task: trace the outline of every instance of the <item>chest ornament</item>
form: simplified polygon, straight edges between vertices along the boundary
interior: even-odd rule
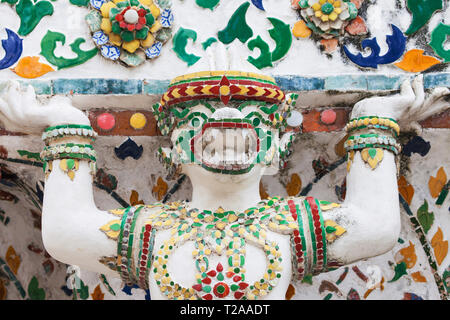
[[[310,198],[282,198],[274,197],[260,202],[255,206],[242,212],[226,211],[220,207],[216,211],[189,209],[188,203],[180,202],[147,206],[142,205],[110,211],[116,218],[100,228],[109,238],[118,242],[117,257],[101,257],[103,261],[112,269],[117,270],[126,284],[137,284],[141,289],[149,290],[149,281],[154,281],[163,295],[170,299],[201,299],[205,300],[222,299],[251,300],[264,298],[276,287],[282,275],[282,264],[283,258],[278,244],[270,239],[269,231],[290,236],[291,259],[294,279],[301,280],[306,274],[316,274],[325,270],[329,266],[337,266],[335,261],[327,261],[326,250],[327,241],[331,242],[346,231],[333,221],[323,219],[321,211],[335,208],[339,205]],[[194,248],[191,253],[195,268],[195,281],[190,287],[179,284],[168,269],[170,256],[186,242],[194,242]],[[264,252],[266,262],[264,271],[261,277],[255,281],[248,281],[246,276],[250,270],[246,269],[246,248],[249,244]],[[155,248],[155,233],[163,230],[170,230],[170,236]],[[212,265],[211,256],[226,257],[222,262]]]

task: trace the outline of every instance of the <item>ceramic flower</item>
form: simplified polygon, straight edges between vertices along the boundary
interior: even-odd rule
[[[128,66],[137,66],[144,62],[146,58],[153,59],[160,55],[162,44],[170,38],[171,34],[171,27],[173,23],[173,15],[170,9],[170,3],[166,0],[121,0],[91,0],[90,4],[96,11],[91,12],[86,18],[92,33],[92,38],[96,45],[100,47],[100,51],[103,56],[111,60],[120,60]]]
[[[308,27],[315,33],[326,39],[337,37],[344,32],[344,28],[349,22],[357,17],[358,11],[355,5],[351,1],[333,0],[301,0],[299,2],[300,12]]]

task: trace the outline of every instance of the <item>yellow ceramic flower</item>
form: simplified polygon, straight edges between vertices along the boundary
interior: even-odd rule
[[[319,2],[314,3],[312,6],[314,13],[315,17],[320,18],[323,22],[330,21],[335,21],[338,17],[338,16],[342,11],[341,5],[341,1],[337,0],[319,0]]]

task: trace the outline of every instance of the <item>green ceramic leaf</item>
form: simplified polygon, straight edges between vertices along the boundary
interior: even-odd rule
[[[18,32],[19,35],[25,36],[29,34],[34,29],[44,16],[48,15],[52,15],[54,10],[52,4],[48,1],[41,0],[35,4],[30,0],[21,0],[16,6],[16,12],[20,18],[20,26]]]
[[[450,25],[442,24],[444,23],[439,23],[437,27],[432,31],[431,36],[431,40],[429,44],[437,55],[444,59],[444,62],[450,62],[450,50],[446,50],[444,47],[444,43],[448,40],[447,39],[450,35]]]
[[[337,229],[331,226],[327,226],[325,230],[327,234],[328,233],[332,233],[336,231],[337,231]]]
[[[34,159],[38,161],[42,161],[42,159],[40,157],[40,153],[35,153],[24,150],[17,150],[17,151],[20,156],[24,156],[28,158],[29,159]]]
[[[275,41],[276,45],[275,49],[271,53],[272,58],[272,62],[277,61],[284,57],[290,49],[292,42],[292,36],[290,26],[282,21],[278,19],[274,18],[268,18],[274,28],[268,31],[272,39]]]
[[[89,4],[90,0],[70,0],[70,3],[77,6],[87,6]]]
[[[80,280],[80,288],[76,291],[78,291],[79,295],[82,300],[87,300],[85,299],[89,298],[89,290],[88,285],[87,287],[81,279]]]
[[[115,231],[119,231],[120,229],[120,224],[117,223],[110,226],[111,231],[112,230]]]
[[[170,111],[174,113],[174,114],[178,119],[182,119],[185,118],[190,111],[190,109],[189,108],[183,109],[180,113],[176,108],[172,108]]]
[[[407,271],[406,273],[407,266],[405,262],[404,261],[396,265],[394,269],[395,273],[394,278],[387,282],[392,282],[396,281],[402,277],[403,275],[407,275]]]
[[[259,35],[257,38],[253,39],[248,42],[248,48],[253,51],[257,47],[260,51],[260,55],[258,58],[254,58],[250,56],[249,56],[247,60],[252,64],[259,69],[260,69],[273,66],[272,63],[272,56],[270,52],[269,46]]]
[[[250,4],[249,2],[245,2],[234,12],[229,21],[225,29],[218,32],[218,40],[225,44],[229,44],[237,38],[243,43],[244,43],[253,36],[253,31],[248,25],[246,21],[246,14]]]
[[[180,27],[176,34],[174,35],[173,40],[173,49],[179,58],[185,62],[190,66],[196,63],[201,57],[197,56],[193,54],[187,54],[186,49],[188,39],[192,39],[194,43],[197,38],[197,33],[193,30]]]
[[[217,39],[213,37],[208,38],[204,43],[203,41],[202,45],[203,49],[206,50],[210,45],[211,47],[212,43],[217,42]]]
[[[260,107],[260,110],[264,112],[265,114],[270,115],[274,113],[278,110],[278,105],[275,104],[270,107],[264,107],[266,106]]]
[[[0,2],[2,3],[6,3],[5,2],[10,4],[13,5],[17,3],[19,1],[17,0],[1,0]]]
[[[369,156],[373,159],[374,159],[377,153],[377,149],[373,148],[370,148],[368,151]]]
[[[407,0],[407,8],[411,11],[412,15],[412,21],[405,34],[409,35],[414,33],[424,26],[429,20],[435,11],[442,9],[442,0]]]
[[[74,159],[66,159],[67,168],[68,170],[72,170],[75,166],[75,162]]]
[[[70,44],[71,50],[78,56],[75,58],[67,59],[63,57],[56,57],[54,53],[56,46],[57,42],[61,42],[64,46],[66,38],[64,34],[57,32],[53,32],[49,30],[41,41],[41,54],[46,58],[48,62],[56,66],[60,69],[71,67],[81,64],[85,62],[93,57],[97,54],[98,50],[96,47],[88,51],[84,51],[80,49],[80,45],[86,41],[82,38],[77,38],[74,42]]]
[[[424,200],[424,202],[422,206],[418,208],[417,214],[417,218],[419,222],[423,228],[426,234],[429,231],[434,221],[434,213],[432,212],[428,212],[428,204],[426,200]]]
[[[307,283],[311,285],[312,285],[313,281],[312,280],[312,275],[310,274],[306,275],[305,275],[302,280],[301,283]]]
[[[211,9],[212,10],[217,6],[220,1],[221,0],[196,0],[197,5],[203,8]]]
[[[28,286],[28,295],[31,300],[45,300],[45,290],[41,288],[39,288],[39,284],[37,278],[34,276],[31,280]]]
[[[77,277],[76,278],[76,282],[79,286],[80,287],[73,291],[73,300],[78,300],[78,298],[85,300],[88,298],[89,298],[89,290],[88,286],[86,286],[82,280]]]

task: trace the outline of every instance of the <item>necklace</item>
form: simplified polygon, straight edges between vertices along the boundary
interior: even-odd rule
[[[154,253],[152,268],[153,276],[162,293],[170,299],[203,299],[208,300],[224,298],[231,296],[236,299],[257,299],[269,294],[277,284],[281,274],[281,267],[282,257],[277,243],[267,239],[267,231],[272,230],[288,234],[299,228],[289,211],[283,211],[281,198],[272,198],[267,201],[262,201],[256,206],[239,213],[232,211],[226,211],[219,207],[215,212],[206,210],[200,211],[196,209],[186,210],[186,203],[175,203],[150,215],[144,224],[150,224],[154,228],[171,229],[171,237],[162,244]],[[184,287],[174,281],[167,268],[169,257],[179,246],[188,241],[194,241],[195,247],[192,253],[196,269],[196,284],[189,288]],[[263,277],[253,283],[246,282],[245,255],[245,244],[252,244],[264,252],[267,262]],[[221,263],[212,268],[209,257],[213,254],[226,255],[227,259],[226,269]]]

